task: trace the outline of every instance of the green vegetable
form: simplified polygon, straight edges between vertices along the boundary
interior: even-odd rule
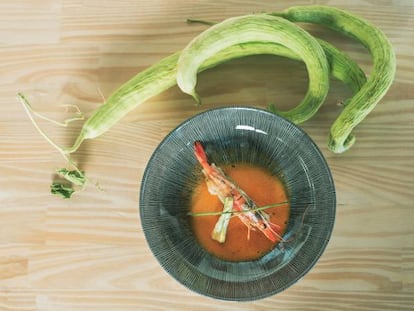
[[[56,183],[52,183],[51,188],[51,192],[52,194],[60,196],[65,199],[70,198],[75,191],[72,187],[59,182],[54,182]]]
[[[228,224],[232,215],[233,203],[233,198],[231,197],[226,197],[223,202],[224,206],[223,208],[223,212],[216,223],[214,228],[211,234],[212,239],[218,241],[219,243],[223,243],[225,242]]]
[[[349,149],[355,143],[355,137],[351,132],[374,108],[387,92],[393,81],[395,75],[396,65],[395,54],[392,45],[383,32],[374,25],[354,15],[331,6],[300,6],[292,7],[280,13],[272,13],[293,22],[306,22],[310,23],[321,24],[359,41],[366,47],[372,56],[373,68],[367,81],[357,93],[350,99],[346,103],[344,109],[332,125],[328,142],[328,146],[334,153],[340,153]]]
[[[75,170],[70,171],[65,168],[61,168],[56,171],[59,175],[68,181],[75,185],[83,187],[86,183],[87,180],[83,171],[79,171]]]
[[[308,71],[309,81],[308,91],[301,103],[290,111],[278,113],[296,123],[304,122],[314,115],[325,100],[329,87],[329,68],[324,51],[318,42],[307,32],[287,20],[265,14],[257,14],[231,18],[211,27],[192,40],[182,52],[179,58],[177,68],[177,83],[182,91],[193,96],[197,102],[201,101],[195,90],[199,68],[205,61],[226,48],[238,44],[258,41],[264,43],[270,42],[282,44],[301,57],[306,65]]]
[[[62,178],[52,183],[51,188],[51,193],[55,195],[61,196],[63,198],[70,198],[75,191],[74,186],[85,187],[87,180],[85,176],[83,171],[74,170],[70,171],[64,168],[56,170],[56,173]]]
[[[119,121],[129,112],[150,98],[168,89],[176,84],[177,64],[180,53],[178,52],[165,58],[143,71],[139,73],[115,91],[104,104],[99,107],[89,118],[84,124],[73,146],[67,148],[59,146],[49,139],[48,141],[58,150],[65,155],[75,152],[80,146],[85,139],[93,139],[103,134]],[[214,55],[203,63],[199,69],[200,72],[213,67],[230,60],[251,55],[265,54],[282,56],[297,60],[301,57],[285,46],[272,42],[249,42],[234,45],[227,48]],[[329,63],[332,76],[343,81],[350,86],[353,90],[359,89],[365,81],[365,75],[355,62],[352,61],[346,54],[341,52],[327,42],[319,40],[320,45],[323,47]],[[25,107],[30,107],[28,113],[30,116],[31,107],[22,94],[19,95]]]

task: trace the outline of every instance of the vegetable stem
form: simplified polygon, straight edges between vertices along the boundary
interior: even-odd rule
[[[195,212],[197,213],[189,212],[186,214],[189,216],[195,217],[212,216],[219,216],[225,214],[231,214],[235,216],[235,215],[247,212],[254,212],[269,209],[269,208],[283,206],[288,204],[288,200],[283,202],[277,203],[263,206],[246,210],[240,211],[228,211],[210,212]]]
[[[57,144],[39,127],[37,123],[33,117],[32,112],[33,111],[30,104],[27,99],[22,93],[18,93],[18,98],[22,104],[23,107],[29,118],[36,129],[46,141],[59,151],[66,161],[72,164],[74,164],[73,163],[69,156],[65,153],[61,147]]]
[[[207,25],[211,26],[216,24],[217,22],[203,20],[197,19],[193,19],[189,18],[186,20],[188,24],[196,23],[200,24]]]

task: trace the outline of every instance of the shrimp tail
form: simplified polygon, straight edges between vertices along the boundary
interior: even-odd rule
[[[269,225],[272,230],[276,233],[281,231],[281,226],[278,225],[273,223],[269,222]]]
[[[270,222],[266,222],[266,224],[265,228],[261,228],[262,233],[270,240],[273,242],[276,242],[283,239],[282,238],[281,236],[278,232],[282,231],[281,230],[281,227],[278,225],[274,224]]]
[[[279,235],[275,234],[273,230],[267,228],[267,229],[262,230],[262,232],[268,239],[274,243],[278,241],[279,237]]]

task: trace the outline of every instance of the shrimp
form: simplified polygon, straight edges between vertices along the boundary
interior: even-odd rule
[[[232,212],[248,227],[248,239],[250,236],[250,230],[256,231],[257,230],[261,231],[270,241],[275,242],[282,239],[279,233],[281,228],[277,225],[270,222],[270,218],[268,214],[262,210],[257,210],[257,206],[254,202],[243,190],[227,177],[223,171],[213,163],[209,165],[206,154],[202,145],[198,140],[194,144],[194,153],[203,170],[207,185],[210,193],[217,196],[224,205],[228,198],[231,198],[232,204]]]

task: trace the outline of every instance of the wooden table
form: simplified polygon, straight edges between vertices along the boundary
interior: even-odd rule
[[[414,310],[414,300],[414,124],[414,6],[411,1],[253,1],[203,0],[197,1],[139,0],[135,1],[79,0],[5,0],[0,5],[0,260],[0,310],[68,311],[73,310],[307,310]],[[254,56],[227,63],[199,75],[198,90],[204,101],[202,106],[195,106],[193,100],[174,87],[140,106],[100,138],[84,143],[73,157],[94,181],[98,181],[103,191],[91,185],[68,201],[49,194],[49,187],[56,168],[65,166],[65,160],[39,134],[29,120],[16,96],[17,92],[23,92],[36,110],[51,118],[62,120],[70,116],[61,105],[75,104],[88,116],[118,87],[134,75],[164,57],[181,49],[207,26],[186,24],[187,17],[219,21],[229,17],[256,12],[280,10],[294,4],[316,3],[332,5],[349,10],[379,26],[394,44],[398,62],[395,82],[378,106],[356,129],[357,143],[351,150],[337,156],[325,147],[329,128],[342,108],[339,103],[352,94],[341,82],[333,81],[328,98],[316,116],[301,126],[317,143],[330,165],[337,188],[337,218],[332,238],[324,254],[313,270],[291,288],[273,297],[249,303],[222,302],[201,296],[188,290],[171,278],[160,266],[148,248],[139,221],[139,190],[143,171],[153,151],[165,135],[185,119],[213,107],[235,105],[265,107],[272,102],[282,109],[293,107],[302,99],[307,88],[307,74],[303,64],[274,56]],[[368,72],[371,67],[370,56],[360,44],[320,27],[306,28],[346,51]],[[41,127],[58,143],[67,146],[72,144],[81,125],[78,121],[64,129],[39,119]]]

